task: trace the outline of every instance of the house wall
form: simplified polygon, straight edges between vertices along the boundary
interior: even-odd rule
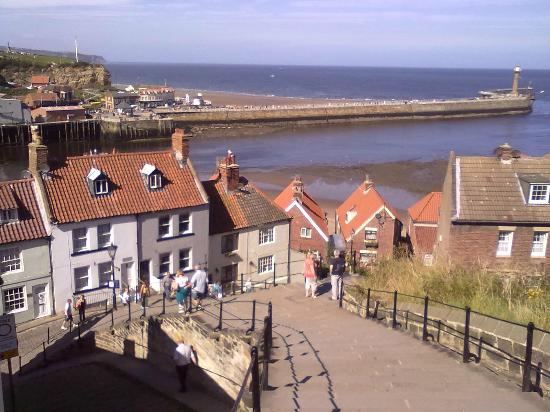
[[[187,248],[191,249],[191,256],[190,269],[197,264],[205,265],[208,261],[209,205],[203,205],[192,208],[176,209],[164,212],[141,215],[138,218],[141,248],[139,253],[140,261],[150,260],[150,286],[155,290],[160,291],[159,268],[159,254],[171,253],[171,273],[175,273],[179,268],[179,250]],[[170,215],[172,233],[177,234],[179,223],[179,213],[190,213],[191,219],[191,233],[183,236],[174,236],[167,238],[160,238],[158,229],[160,216]]]
[[[238,231],[239,235],[238,250],[228,256],[221,253],[221,240],[224,235],[236,232],[229,232],[210,236],[209,257],[209,271],[212,276],[214,281],[219,281],[221,277],[222,267],[234,264],[238,264],[238,280],[241,274],[244,274],[245,280],[249,278],[253,281],[273,280],[273,272],[262,274],[257,274],[257,269],[258,259],[265,256],[274,255],[275,274],[277,278],[282,277],[286,278],[288,274],[289,234],[289,222],[285,221],[275,224],[274,229],[274,243],[259,245],[259,228],[249,228]]]
[[[499,229],[498,225],[452,224],[450,232],[449,253],[449,258],[452,262],[460,264],[478,264],[487,265],[494,268],[511,269],[521,266],[522,268],[529,267],[548,267],[550,262],[550,251],[547,244],[546,257],[531,257],[532,244],[534,228],[531,226],[516,226],[513,237],[511,256],[507,257],[496,256]],[[550,225],[546,228],[550,233]]]
[[[71,298],[75,290],[74,269],[83,266],[90,266],[89,279],[89,288],[94,288],[99,286],[98,268],[97,264],[105,262],[109,262],[110,258],[106,249],[97,249],[97,225],[111,223],[111,242],[117,246],[115,258],[115,279],[120,280],[122,263],[134,262],[133,277],[136,277],[138,261],[137,248],[137,231],[136,216],[126,216],[59,225],[53,225],[51,237],[51,248],[52,266],[55,289],[55,309],[59,312],[63,310],[66,299]],[[72,230],[81,227],[88,227],[88,239],[90,251],[73,254],[73,245]]]
[[[308,251],[306,250],[318,251],[326,259],[327,243],[309,221],[301,212],[297,207],[294,207],[286,213],[292,217],[291,226],[291,248],[298,251]],[[301,237],[300,232],[303,227],[311,229],[312,235],[311,239]]]
[[[20,323],[35,319],[35,310],[34,303],[33,286],[42,285],[46,285],[47,296],[47,304],[50,312],[46,314],[51,314],[53,305],[51,268],[50,264],[49,245],[48,238],[34,240],[1,245],[0,249],[5,249],[15,247],[19,247],[21,251],[22,261],[22,270],[17,272],[13,272],[2,274],[2,283],[0,287],[0,304],[4,313],[4,291],[10,289],[21,286],[25,286],[26,302],[26,309],[20,311],[14,312],[16,323]]]
[[[21,101],[17,99],[0,99],[0,124],[16,124],[20,123],[29,122],[30,120],[28,113],[28,111],[24,110]]]
[[[400,221],[393,219],[388,215],[383,225],[379,224],[378,220],[374,217],[366,223],[365,228],[376,228],[378,231],[378,248],[369,248],[365,247],[364,236],[364,229],[357,232],[353,238],[353,249],[357,251],[371,249],[377,251],[377,255],[379,258],[384,257],[390,257],[393,255],[394,247],[398,240],[402,225]],[[352,244],[348,241],[347,246],[348,250],[351,250]],[[360,259],[358,255],[356,259]]]

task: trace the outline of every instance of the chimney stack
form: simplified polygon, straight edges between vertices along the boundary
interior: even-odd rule
[[[189,156],[189,140],[191,136],[188,134],[186,135],[183,129],[176,128],[172,136],[172,148],[175,154],[176,158],[181,165],[185,164]]]
[[[505,143],[496,148],[494,152],[496,156],[502,163],[509,164],[511,163],[513,159],[521,158],[521,153],[518,149],[513,149],[509,143]]]
[[[371,179],[369,174],[365,174],[364,187],[364,192],[368,191],[373,185],[374,187],[374,183]]]
[[[292,188],[293,198],[297,200],[300,203],[302,203],[303,195],[303,185],[304,187],[302,180],[300,176],[295,176],[293,181],[292,184]]]
[[[236,163],[235,154],[228,150],[227,154],[225,158],[219,161],[218,166],[218,170],[223,183],[225,187],[226,192],[229,192],[237,190],[239,186],[240,174],[240,169],[238,164]]]
[[[38,126],[31,126],[31,130],[32,140],[28,145],[29,155],[29,161],[28,168],[34,177],[38,175],[42,172],[46,172],[49,171],[48,158],[48,150],[47,146],[43,145],[42,141],[42,137],[40,136]]]

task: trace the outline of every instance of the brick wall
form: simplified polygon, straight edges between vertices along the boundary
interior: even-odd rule
[[[319,233],[300,211],[295,206],[287,213],[293,218],[291,222],[291,248],[298,251],[315,250],[319,252],[326,259],[326,254],[327,244]],[[311,239],[303,238],[299,235],[303,227],[311,229],[312,235]]]
[[[387,257],[393,255],[394,247],[398,240],[402,225],[400,221],[395,220],[388,216],[387,217],[383,225],[379,224],[378,220],[374,217],[366,224],[366,227],[379,229],[377,237],[378,241],[377,254],[378,257]],[[364,230],[362,230],[357,232],[353,238],[353,249],[358,251],[363,249],[367,249],[364,242],[365,236]],[[351,242],[347,243],[348,250],[351,249]]]

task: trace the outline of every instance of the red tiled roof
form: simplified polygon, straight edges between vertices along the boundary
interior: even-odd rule
[[[0,225],[0,244],[43,238],[47,235],[41,216],[35,194],[32,179],[24,179],[15,181],[0,182],[0,208],[4,208],[4,206],[13,206],[13,201],[18,211],[18,221]]]
[[[321,229],[327,237],[329,235],[327,222],[325,218],[325,212],[317,202],[304,190],[301,204],[320,229]],[[275,204],[284,210],[294,201],[293,190],[293,183],[291,182],[274,200]]]
[[[365,192],[363,183],[336,209],[339,224],[345,239],[350,238],[352,229],[356,231],[381,208],[384,206],[398,221],[399,219],[398,215],[395,210],[379,193],[373,185]],[[348,211],[353,211],[357,214],[346,224],[346,215]]]
[[[408,212],[413,222],[418,223],[433,223],[437,224],[439,217],[439,211],[441,200],[441,192],[431,192],[425,196],[420,200],[408,208]]]
[[[76,222],[109,217],[174,209],[195,206],[208,203],[201,193],[200,184],[189,160],[181,168],[172,151],[155,152],[122,153],[72,157],[67,158],[66,163],[60,167],[52,169],[50,173],[44,177],[44,183],[51,207],[53,218],[60,223]],[[89,191],[86,177],[93,166],[105,173],[110,183],[111,190],[109,194],[95,197]],[[139,172],[146,162],[153,165],[163,174],[164,183],[162,189],[153,191],[148,190]]]
[[[49,82],[49,76],[45,75],[33,75],[31,78],[31,84],[48,84]]]
[[[58,100],[58,96],[55,93],[51,92],[34,92],[25,96],[25,100],[29,102],[38,101],[54,101],[54,102]]]
[[[436,239],[437,231],[437,227],[419,226],[414,226],[414,239],[412,239],[413,247],[415,255],[432,254]]]
[[[244,177],[240,176],[240,189],[227,193],[221,180],[216,175],[217,178],[202,182],[210,201],[210,234],[215,234],[228,232],[254,226],[260,226],[285,220],[290,220],[289,216],[270,200],[265,194],[250,183]]]

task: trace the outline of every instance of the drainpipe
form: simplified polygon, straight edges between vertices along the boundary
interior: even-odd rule
[[[52,235],[48,236],[48,241],[49,259],[50,267],[49,272],[51,281],[50,284],[50,289],[49,294],[51,297],[51,307],[52,311],[51,314],[53,317],[56,313],[55,298],[55,290],[53,272],[52,254],[51,245],[51,236]]]
[[[140,247],[141,244],[140,239],[140,230],[139,215],[135,213],[136,229],[136,255],[137,259],[136,266],[134,271],[136,279],[136,290],[139,283],[140,273],[141,252]]]
[[[291,259],[291,227],[292,221],[290,218],[288,221],[288,242],[287,263],[287,283],[291,283],[291,275],[290,271]]]

